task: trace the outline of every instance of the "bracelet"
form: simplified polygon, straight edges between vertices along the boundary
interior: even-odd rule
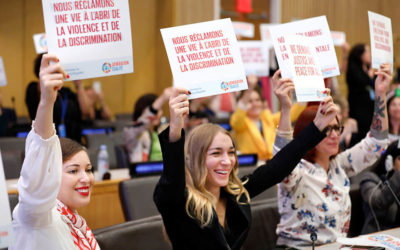
[[[155,115],[158,113],[158,110],[154,109],[154,108],[151,104],[149,107],[149,111]]]
[[[293,129],[292,129],[289,131],[283,131],[279,130],[279,127],[277,127],[276,132],[276,134],[278,134],[282,136],[292,136],[293,134]]]

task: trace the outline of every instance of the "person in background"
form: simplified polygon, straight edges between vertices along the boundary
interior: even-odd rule
[[[3,107],[2,96],[1,92],[0,95],[0,137],[9,136],[8,130],[16,123],[17,117],[16,119],[16,114],[14,109],[8,108]]]
[[[364,138],[369,130],[369,124],[371,124],[371,120],[374,109],[374,72],[371,66],[371,60],[370,47],[365,44],[356,44],[351,50],[349,54],[346,78],[348,89],[348,99],[350,112],[349,115],[357,121],[359,130],[359,138],[353,142],[355,143]]]
[[[326,97],[320,107],[321,112],[315,119],[299,136],[266,164],[256,169],[254,173],[241,180],[237,177],[238,165],[235,143],[229,133],[221,127],[215,124],[203,124],[193,129],[186,140],[183,128],[185,116],[189,114],[188,89],[175,88],[169,101],[170,111],[170,126],[159,135],[163,154],[163,172],[154,192],[154,200],[157,207],[162,216],[166,231],[174,249],[229,249],[236,250],[241,249],[249,231],[251,219],[250,199],[282,180],[293,168],[308,150],[316,145],[326,135],[320,131],[336,116],[336,110],[331,97]],[[294,88],[294,84],[287,79],[277,83],[275,90],[282,105],[282,113],[291,112],[287,104],[291,102],[290,91]]]
[[[26,140],[25,157],[18,183],[19,202],[13,212],[13,223],[14,241],[8,249],[13,250],[29,249],[46,250],[63,250],[80,249],[99,250],[100,248],[85,220],[75,210],[89,204],[94,180],[91,163],[85,148],[76,142],[65,138],[59,139],[56,133],[53,118],[54,103],[63,84],[63,79],[69,77],[61,67],[56,56],[45,54],[42,59],[40,70],[40,98],[37,111],[36,118],[32,123],[32,128]]]
[[[85,92],[82,85],[81,81],[73,81],[76,89],[76,94],[66,87],[62,87],[58,93],[54,106],[53,119],[60,137],[67,137],[80,142],[81,140],[82,118],[88,116],[90,111],[90,106]],[[25,98],[25,102],[29,112],[30,119],[35,120],[37,110],[41,96],[40,84],[36,81],[33,81],[27,86]],[[34,67],[35,74],[39,79],[39,72],[41,59],[44,54],[40,54],[36,57]]]
[[[391,92],[390,97],[388,97],[387,107],[388,111],[389,123],[389,139],[391,142],[400,139],[400,89],[398,88]]]
[[[340,150],[344,150],[350,147],[353,135],[358,133],[358,125],[356,120],[352,118],[349,117],[349,108],[347,100],[343,97],[339,95],[334,97],[334,103],[338,105],[340,107],[340,111],[338,115],[338,118],[341,124],[343,124],[343,131],[341,135],[340,136]]]
[[[376,72],[377,78],[375,82],[375,109],[369,133],[362,141],[344,152],[339,153],[339,145],[340,137],[343,127],[338,118],[333,119],[325,129],[326,138],[308,152],[298,165],[278,186],[278,204],[280,216],[280,221],[277,227],[277,233],[278,237],[277,244],[281,248],[306,248],[312,245],[310,234],[317,234],[316,245],[320,245],[335,242],[338,237],[346,237],[350,225],[351,203],[349,192],[350,188],[349,177],[361,171],[374,163],[388,144],[387,134],[388,122],[386,107],[386,93],[392,78],[389,64],[382,64],[380,70]],[[275,147],[276,152],[292,139],[292,135],[296,138],[310,121],[319,114],[316,106],[310,106],[305,109],[299,117],[293,130],[291,129],[289,115],[285,113],[286,118],[282,117],[279,124],[279,133],[276,138]],[[274,81],[277,81],[278,75],[274,75]]]
[[[242,91],[240,94],[237,107],[230,120],[230,124],[235,138],[237,142],[238,150],[243,154],[252,154],[254,153],[258,155],[259,160],[267,160],[272,158],[273,141],[275,140],[275,131],[279,121],[280,116],[280,112],[274,114],[269,110],[267,106],[263,104],[263,99],[256,80],[248,79],[248,90]],[[296,103],[291,110],[291,121],[296,120],[298,116],[305,107],[297,103]]]
[[[161,161],[162,157],[160,145],[158,138],[157,129],[160,124],[160,119],[162,115],[162,111],[161,109],[164,103],[168,100],[171,93],[171,88],[169,87],[164,89],[163,93],[158,97],[154,94],[146,94],[140,97],[136,102],[134,106],[133,119],[133,124],[129,126],[124,127],[123,131],[125,140],[125,147],[127,151],[130,163],[148,161]]]
[[[92,87],[94,86],[89,86],[91,87],[85,88],[86,94],[88,98],[88,102],[90,107],[89,116],[85,118],[87,119],[94,120],[103,120],[110,121],[112,118],[112,113],[110,109],[104,100],[104,95],[102,91],[97,91]]]
[[[363,172],[361,177],[360,190],[363,201],[363,208],[365,216],[365,220],[361,234],[367,234],[400,226],[400,208],[398,203],[396,202],[395,197],[400,198],[400,154],[399,141],[397,140],[392,142],[384,153],[373,166],[371,171]],[[391,187],[394,192],[394,195],[390,190]],[[389,184],[385,184],[386,179]]]

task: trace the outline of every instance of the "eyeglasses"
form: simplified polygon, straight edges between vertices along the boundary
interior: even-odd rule
[[[324,130],[324,131],[326,134],[326,136],[330,136],[333,130],[337,133],[335,134],[339,134],[339,135],[343,132],[344,126],[334,125],[332,125],[327,126]]]

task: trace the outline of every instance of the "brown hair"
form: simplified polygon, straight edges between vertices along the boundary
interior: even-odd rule
[[[76,154],[81,151],[85,151],[87,154],[87,149],[83,146],[77,142],[73,140],[66,138],[60,138],[60,142],[62,153],[62,161],[63,163],[67,161],[73,157]]]

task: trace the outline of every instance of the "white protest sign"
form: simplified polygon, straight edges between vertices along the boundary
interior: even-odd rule
[[[287,53],[285,49],[286,45],[283,41],[283,36],[287,34],[302,35],[311,38],[310,41],[315,47],[319,60],[324,78],[336,76],[340,74],[337,58],[328,24],[325,16],[321,16],[283,24],[270,27],[270,30],[273,41],[275,51],[279,65],[283,72],[283,76],[286,77],[284,72],[288,72]]]
[[[46,35],[45,33],[40,33],[42,34],[34,34],[33,37],[35,49],[37,54],[46,53],[48,51]]]
[[[295,85],[295,89],[296,97],[298,102],[321,101],[325,95],[321,92],[325,89],[321,68],[319,63],[319,59],[310,38],[297,35],[284,35],[284,39],[287,46],[288,62],[290,70],[289,74]]]
[[[336,46],[341,46],[346,43],[346,34],[344,32],[336,31],[331,31],[332,41],[333,39],[333,44]]]
[[[55,54],[59,59],[61,65],[70,76],[69,80],[92,78],[129,73],[133,72],[132,40],[131,33],[129,7],[128,0],[87,1],[75,0],[61,0],[57,1],[47,0],[42,0],[43,9],[47,38],[48,50],[50,54]]]
[[[267,44],[261,41],[240,41],[238,42],[240,49],[243,63],[245,70],[247,76],[252,74],[260,77],[265,76],[269,76],[269,49]]]
[[[1,213],[0,220],[0,248],[5,248],[9,246],[12,242],[12,226],[11,213],[9,204],[9,200],[7,191],[4,171],[2,158],[1,155],[1,151],[0,153],[0,207],[0,215]]]
[[[2,57],[0,55],[0,86],[4,86],[7,85],[7,81],[4,65]]]
[[[271,34],[269,28],[275,26],[279,24],[260,24],[260,32],[261,40],[263,41],[270,42],[272,45],[272,39]]]
[[[371,47],[372,65],[373,68],[378,69],[380,68],[380,64],[385,63],[389,63],[393,66],[393,45],[392,32],[391,19],[382,15],[380,15],[370,11],[368,11],[369,22]]]
[[[161,32],[169,61],[174,80],[174,86],[180,86],[189,89],[191,92],[190,99],[219,94],[247,89],[247,83],[240,52],[230,19],[223,19],[212,21],[162,29]]]
[[[254,24],[251,23],[234,21],[232,23],[234,28],[235,34],[243,37],[252,38],[254,37]]]

